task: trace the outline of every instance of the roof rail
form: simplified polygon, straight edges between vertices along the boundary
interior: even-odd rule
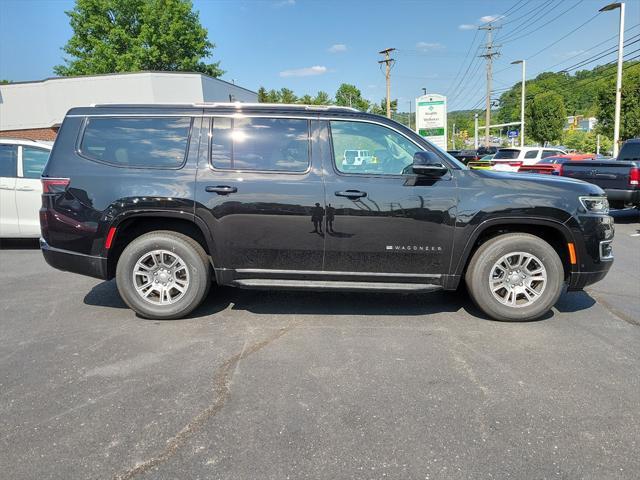
[[[189,103],[178,102],[174,103],[160,103],[156,104],[142,103],[106,103],[90,104],[90,107],[126,107],[130,106],[149,107],[161,107],[165,106],[184,107],[227,107],[237,107],[235,108],[250,107],[280,108],[284,109],[291,108],[310,110],[318,110],[322,111],[333,110],[337,110],[357,112],[358,110],[351,107],[331,105],[286,104],[281,103],[243,102],[199,102]]]

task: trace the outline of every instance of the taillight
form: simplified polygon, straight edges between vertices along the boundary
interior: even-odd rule
[[[70,182],[70,179],[66,178],[42,178],[41,180],[44,194],[53,194],[64,193]]]
[[[636,186],[640,185],[640,169],[637,167],[633,167],[630,169],[629,176],[629,185]]]

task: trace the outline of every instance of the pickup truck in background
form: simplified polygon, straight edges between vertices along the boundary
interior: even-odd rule
[[[573,178],[583,180],[601,187],[605,191],[612,208],[624,208],[630,206],[640,208],[640,138],[628,140],[622,147],[617,158],[609,160],[598,160],[572,161],[564,164],[562,175]]]

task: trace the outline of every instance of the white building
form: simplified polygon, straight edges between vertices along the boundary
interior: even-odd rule
[[[51,78],[40,81],[12,83],[0,86],[0,137],[26,138],[36,140],[53,140],[66,113],[71,107],[86,106],[98,103],[186,103],[239,101],[244,102],[257,102],[257,93],[242,87],[198,73],[170,72],[140,72],[91,76]]]

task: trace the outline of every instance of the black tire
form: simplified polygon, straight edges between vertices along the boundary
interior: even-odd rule
[[[484,243],[475,253],[469,265],[465,276],[465,280],[471,297],[475,304],[486,314],[493,319],[501,321],[527,321],[537,319],[549,311],[557,301],[562,292],[564,281],[564,271],[562,262],[554,248],[542,239],[533,235],[522,233],[513,233],[500,235]],[[495,264],[506,255],[516,252],[522,252],[533,255],[538,258],[546,271],[547,282],[538,297],[528,305],[518,307],[505,305],[495,297],[491,290],[490,277]],[[525,294],[520,294],[521,301],[526,302]],[[508,291],[504,290],[500,292],[506,296]]]
[[[198,307],[207,295],[211,284],[211,266],[207,255],[199,243],[187,236],[173,231],[155,231],[143,235],[132,241],[123,251],[118,261],[116,271],[116,281],[118,290],[125,303],[140,316],[151,319],[177,319],[185,316]],[[182,296],[176,299],[175,303],[159,305],[146,300],[138,292],[135,287],[133,275],[136,264],[143,256],[155,250],[164,250],[176,255],[183,261],[188,274],[188,284]]]

